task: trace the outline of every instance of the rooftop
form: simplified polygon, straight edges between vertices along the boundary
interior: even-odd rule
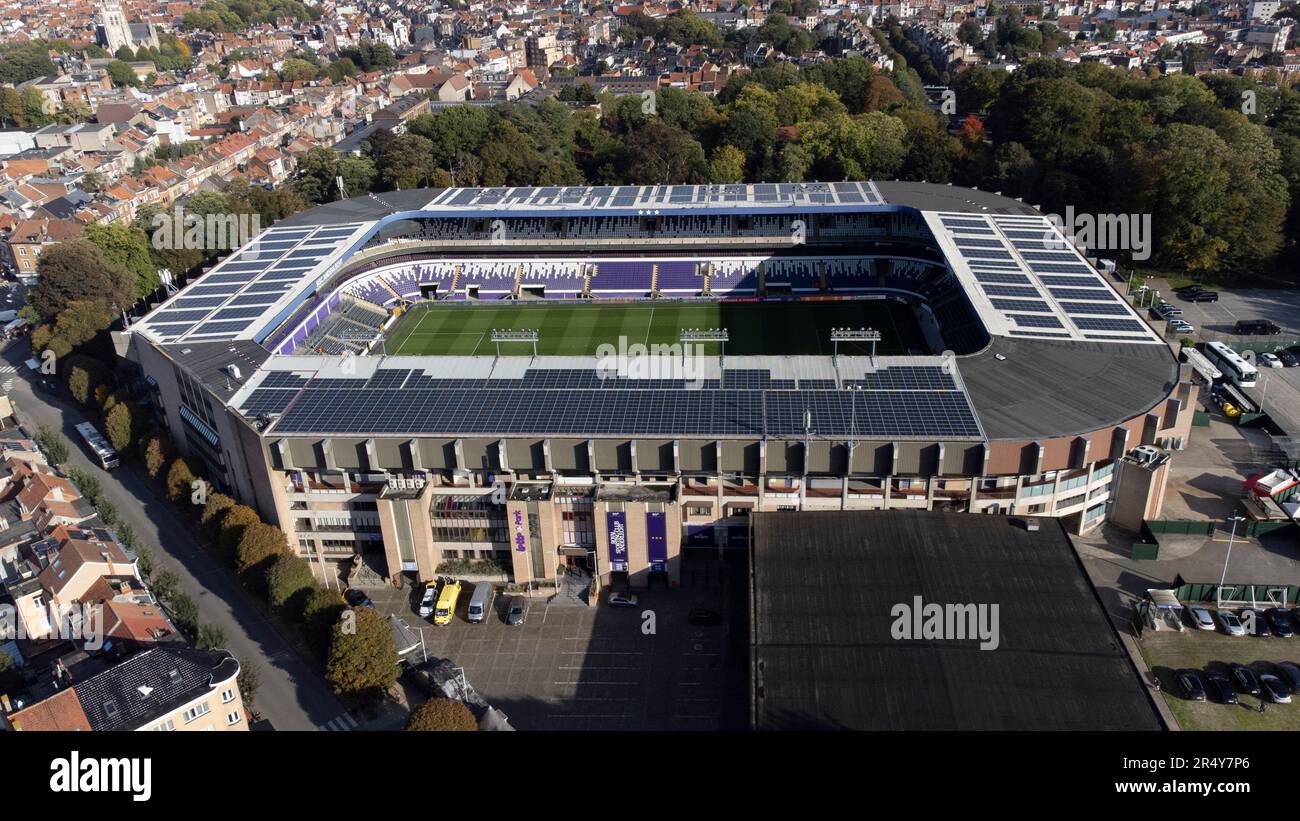
[[[752,724],[759,730],[841,729],[864,730],[1159,730],[1162,726],[1143,684],[1126,654],[1059,521],[1044,519],[1037,531],[1028,531],[1020,520],[1000,516],[916,511],[815,512],[758,513],[753,517],[752,576]],[[929,605],[973,604],[997,607],[996,649],[981,649],[979,639],[895,638],[898,621],[914,626]]]

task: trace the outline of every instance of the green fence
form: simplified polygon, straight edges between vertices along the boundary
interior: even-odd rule
[[[1154,560],[1158,558],[1159,546],[1157,542],[1138,542],[1133,544],[1132,549],[1131,558],[1135,560]]]
[[[1194,411],[1193,416],[1192,425],[1196,427],[1205,427],[1210,425],[1211,417],[1211,413],[1204,411]]]
[[[1215,521],[1199,520],[1143,520],[1144,531],[1153,534],[1184,535],[1213,535],[1217,524]]]
[[[1300,586],[1280,584],[1246,584],[1228,583],[1224,585],[1225,598],[1237,600],[1253,600],[1262,602],[1280,598],[1284,591],[1287,603],[1295,603],[1300,595]],[[1216,593],[1219,587],[1218,583],[1184,583],[1180,578],[1175,581],[1179,585],[1174,588],[1174,593],[1181,602],[1214,602],[1217,598]],[[1276,593],[1272,598],[1268,595],[1270,591]]]

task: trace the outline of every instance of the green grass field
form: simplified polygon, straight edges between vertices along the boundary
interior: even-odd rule
[[[493,303],[476,305],[419,304],[395,326],[386,343],[388,355],[493,355],[496,347],[489,337],[492,329],[538,329],[540,355],[593,355],[602,343],[618,345],[620,336],[627,336],[627,344],[679,343],[681,330],[689,328],[727,328],[730,338],[725,351],[730,355],[830,355],[832,347],[828,337],[831,327],[875,328],[883,335],[876,352],[882,355],[923,352],[924,343],[909,308],[895,301],[877,299],[819,302],[602,304]],[[501,355],[531,355],[530,343],[502,343]],[[866,343],[842,343],[841,354],[869,354]]]

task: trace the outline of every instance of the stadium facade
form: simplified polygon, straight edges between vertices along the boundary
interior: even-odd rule
[[[677,582],[683,549],[746,547],[751,513],[774,510],[926,509],[1060,517],[1074,533],[1096,528],[1122,493],[1143,510],[1158,502],[1159,481],[1119,482],[1125,455],[1139,444],[1179,448],[1189,434],[1195,392],[1168,346],[1039,210],[999,194],[907,181],[824,184],[458,189],[393,192],[327,204],[279,222],[116,336],[120,351],[138,366],[160,422],[211,480],[282,527],[304,557],[325,563],[364,558],[381,575],[430,577],[448,560],[496,558],[517,582],[548,582],[574,562],[593,568],[603,584]],[[468,356],[414,356],[387,349],[408,312],[476,310],[475,304],[667,305],[668,300],[732,306],[763,300],[843,301],[905,305],[922,347],[899,355],[737,355],[716,344],[688,378],[620,376],[595,356],[535,356],[526,335]],[[763,334],[795,340],[823,330],[773,326]]]

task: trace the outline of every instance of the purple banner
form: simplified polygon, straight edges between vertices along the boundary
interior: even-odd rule
[[[522,511],[516,510],[513,515],[514,529],[514,538],[515,550],[522,553],[527,552],[525,530]]]
[[[647,512],[646,520],[648,547],[648,558],[653,571],[662,571],[666,569],[667,555],[666,522],[666,514],[662,512]]]
[[[611,572],[626,572],[628,568],[628,561],[626,516],[624,512],[611,512],[606,513],[608,534],[610,566]]]

